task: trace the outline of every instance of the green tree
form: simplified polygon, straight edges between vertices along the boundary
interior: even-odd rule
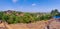
[[[2,21],[2,17],[4,13],[2,12],[0,12],[0,18]]]
[[[58,14],[59,14],[59,13],[58,9],[53,10],[51,11],[51,15],[54,16]]]

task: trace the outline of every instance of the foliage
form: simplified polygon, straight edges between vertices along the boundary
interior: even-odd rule
[[[0,19],[4,21],[5,21],[10,24],[21,23],[29,23],[39,21],[44,20],[48,20],[57,13],[59,14],[58,10],[56,9],[52,11],[51,10],[51,14],[47,13],[28,13],[18,12],[14,11],[10,12],[6,13],[8,12],[5,13],[4,11],[0,12]]]
[[[54,9],[56,10],[52,10],[51,13],[52,16],[58,15],[59,13],[58,9]]]

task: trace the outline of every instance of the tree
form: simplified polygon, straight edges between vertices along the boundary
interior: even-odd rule
[[[53,10],[51,11],[51,15],[54,16],[58,14],[59,14],[59,13],[58,9]]]
[[[2,19],[3,13],[4,12],[0,12],[0,19]]]

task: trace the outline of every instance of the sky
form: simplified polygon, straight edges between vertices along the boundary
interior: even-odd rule
[[[55,9],[58,9],[60,12],[60,0],[0,0],[0,11],[12,10],[16,11],[29,12],[50,12]]]

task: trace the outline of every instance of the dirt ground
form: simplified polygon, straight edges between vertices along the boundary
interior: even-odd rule
[[[45,29],[43,28],[47,25],[42,21],[41,23],[40,21],[35,23],[23,24],[10,24],[10,26],[14,29]]]
[[[49,24],[49,29],[56,29],[60,29],[60,22],[58,22],[55,20],[51,20],[53,19],[46,21],[39,21],[32,23],[26,24],[22,23],[14,24],[7,24],[6,23],[4,24],[3,22],[2,26],[0,23],[0,26],[5,27],[8,29],[48,29],[47,27]]]

